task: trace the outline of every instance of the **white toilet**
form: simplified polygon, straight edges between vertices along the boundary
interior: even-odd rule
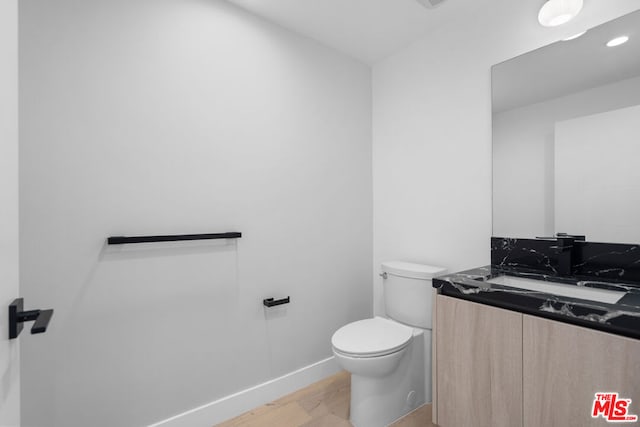
[[[344,326],[334,333],[332,340],[333,352],[338,363],[351,374],[351,394],[350,421],[356,427],[384,427],[423,404],[431,401],[431,374],[432,278],[445,273],[445,269],[426,265],[395,261],[382,263],[383,295],[387,318],[379,317],[357,321]]]

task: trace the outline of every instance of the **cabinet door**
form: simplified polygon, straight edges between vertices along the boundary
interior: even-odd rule
[[[436,336],[437,370],[436,375],[438,424],[442,427],[515,427],[522,425],[522,314],[449,297],[438,295],[436,303]]]
[[[621,398],[632,399],[630,413],[640,415],[640,342],[627,338],[585,328],[531,316],[523,315],[523,361],[524,427],[578,427],[611,425],[601,417],[596,419],[591,418],[594,394],[598,392],[618,392]]]

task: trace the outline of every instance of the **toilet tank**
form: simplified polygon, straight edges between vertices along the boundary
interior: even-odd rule
[[[383,262],[381,266],[383,274],[383,298],[387,317],[411,326],[426,329],[432,329],[432,301],[433,297],[432,278],[443,274],[447,271],[441,267],[398,261]]]

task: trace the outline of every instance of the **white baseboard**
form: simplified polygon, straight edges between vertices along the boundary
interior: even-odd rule
[[[333,356],[269,381],[233,394],[177,415],[151,425],[148,427],[209,427],[279,398],[336,373],[341,370]]]

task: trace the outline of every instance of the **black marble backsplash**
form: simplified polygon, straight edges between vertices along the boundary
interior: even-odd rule
[[[576,241],[572,243],[571,254],[571,276],[586,277],[603,280],[640,283],[640,245]],[[553,276],[562,276],[561,262],[560,258],[566,255],[556,240],[544,239],[522,239],[498,237],[491,237],[491,264],[507,270],[529,270]]]

